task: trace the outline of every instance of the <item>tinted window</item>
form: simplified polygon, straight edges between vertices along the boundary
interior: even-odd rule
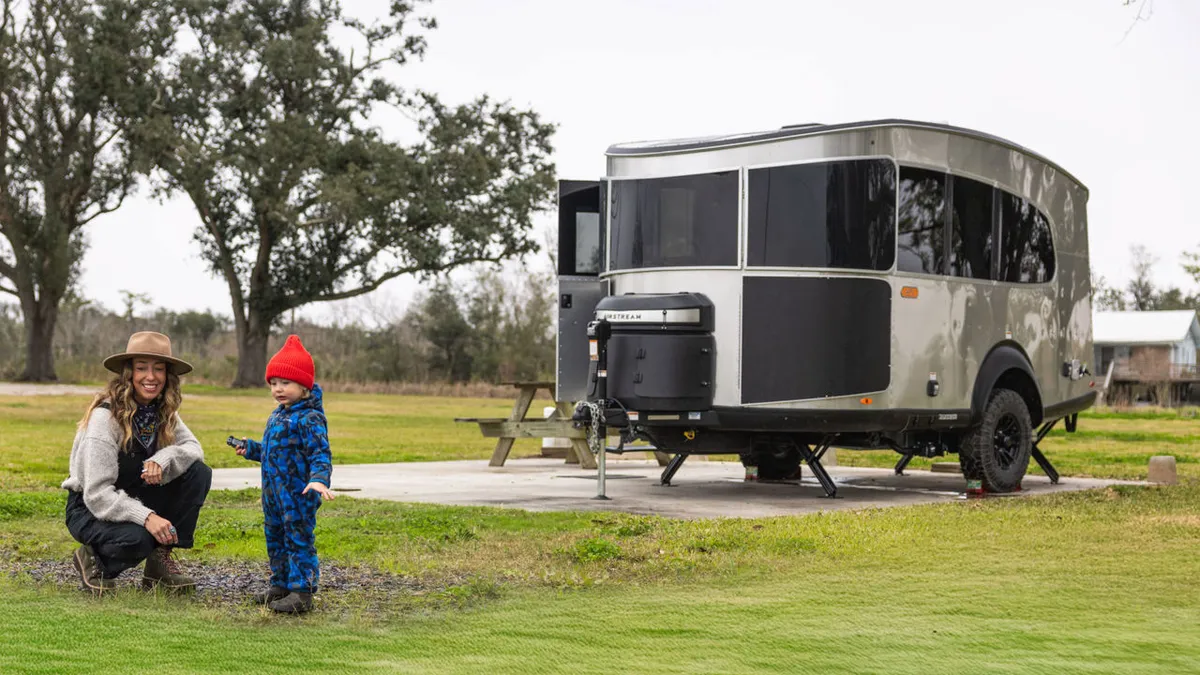
[[[1028,201],[1004,192],[1001,201],[1001,248],[1000,280],[1009,282],[1040,283],[1052,279],[1054,271],[1054,251],[1048,219]]]
[[[944,173],[901,166],[899,180],[898,260],[896,268],[900,271],[939,274],[943,272],[945,221],[946,213],[946,179]]]
[[[749,171],[749,199],[748,264],[754,266],[815,267],[885,270],[892,266],[895,246],[895,166],[890,160],[870,159],[763,168]]]
[[[992,274],[993,230],[993,187],[970,179],[954,176],[952,198],[953,204],[951,235],[950,266],[949,273],[954,276],[979,279],[990,279]]]
[[[581,275],[594,276],[600,273],[603,259],[602,214],[604,183],[581,181],[559,181],[558,244],[558,274],[563,275]]]
[[[643,180],[620,180],[612,182],[610,266],[613,270],[673,266],[721,266],[737,264],[738,234],[738,175],[736,171],[722,173]]]
[[[596,275],[601,272],[600,219],[600,213],[579,211],[575,215],[576,234],[575,241],[575,275]]]

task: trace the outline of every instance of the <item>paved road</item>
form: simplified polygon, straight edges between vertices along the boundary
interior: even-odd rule
[[[963,500],[965,483],[961,475],[911,471],[906,476],[895,476],[890,469],[829,467],[839,489],[838,499],[827,499],[807,469],[800,483],[746,483],[740,463],[690,460],[676,475],[671,488],[659,485],[660,468],[652,461],[626,459],[608,462],[607,501],[596,501],[596,474],[563,464],[562,459],[512,459],[502,468],[489,468],[486,460],[335,466],[332,488],[348,496],[426,503],[506,507],[537,511],[606,510],[684,518],[731,517],[758,517]],[[1040,476],[1028,476],[1020,494],[995,498],[1013,498],[1102,487],[1122,481],[1066,478],[1057,486]],[[259,486],[258,467],[214,470],[214,489],[236,489]]]
[[[100,387],[59,384],[40,384],[0,382],[0,395],[23,396],[46,395],[87,395],[96,393]]]

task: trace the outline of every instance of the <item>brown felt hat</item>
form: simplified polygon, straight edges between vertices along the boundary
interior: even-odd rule
[[[105,359],[103,364],[106,369],[115,373],[121,373],[125,361],[138,357],[151,358],[164,361],[168,364],[171,371],[177,375],[183,375],[193,370],[192,366],[183,360],[173,357],[170,338],[163,334],[155,332],[146,331],[134,333],[130,338],[125,352],[113,355]]]

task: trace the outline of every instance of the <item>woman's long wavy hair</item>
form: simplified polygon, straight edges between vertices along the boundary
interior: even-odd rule
[[[115,374],[104,389],[96,395],[78,425],[79,430],[85,429],[94,410],[104,403],[108,403],[113,416],[120,426],[122,435],[120,447],[123,451],[130,452],[133,435],[133,418],[138,405],[134,395],[135,391],[133,383],[133,359],[124,362],[121,373]],[[155,399],[159,402],[159,422],[157,434],[158,447],[163,448],[171,445],[175,442],[176,414],[182,402],[180,379],[168,365],[166,386]]]

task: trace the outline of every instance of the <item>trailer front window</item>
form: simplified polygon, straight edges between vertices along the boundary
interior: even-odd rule
[[[738,172],[728,171],[719,173],[637,180],[613,180],[611,192],[610,270],[664,267],[704,267],[737,265],[738,235]]]
[[[894,163],[886,158],[810,163],[749,170],[748,266],[884,270],[891,269],[895,254],[896,170]]]

